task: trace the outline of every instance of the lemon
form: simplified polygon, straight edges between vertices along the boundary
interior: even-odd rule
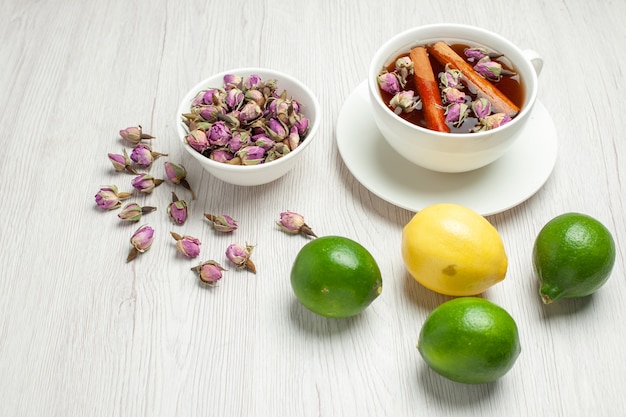
[[[544,303],[548,304],[562,298],[575,298],[587,296],[598,290],[610,277],[615,261],[615,243],[609,230],[599,221],[587,215],[578,213],[565,213],[554,218],[544,225],[535,239],[532,255],[533,266],[540,282],[540,294]]]
[[[476,384],[492,382],[504,376],[513,366],[521,351],[518,329],[514,320],[506,310],[487,300],[475,297],[462,297],[445,302],[433,310],[424,322],[420,332],[417,348],[426,363],[437,373],[453,381],[469,384]]]
[[[483,217],[469,208],[454,204],[435,204],[421,210],[404,226],[402,233],[401,252],[404,263],[411,276],[425,287],[442,294],[454,296],[467,296],[480,294],[493,285],[504,279],[508,265],[508,260],[501,237],[495,228]]]
[[[324,236],[312,240],[302,247],[294,261],[291,272],[291,282],[292,288],[297,298],[306,308],[319,315],[332,318],[340,318],[353,316],[360,313],[372,303],[382,292],[382,279],[380,270],[376,261],[369,251],[353,240],[339,236]]]

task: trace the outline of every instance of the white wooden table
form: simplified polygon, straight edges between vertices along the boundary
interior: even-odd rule
[[[361,2],[311,1],[107,1],[101,2],[4,0],[0,6],[0,167],[2,212],[0,226],[0,416],[414,416],[626,416],[626,321],[624,263],[626,193],[624,128],[626,48],[626,2],[476,0],[470,3],[413,1]],[[519,206],[488,218],[502,234],[511,263],[506,280],[483,295],[510,311],[519,325],[523,351],[514,368],[500,382],[469,387],[445,380],[428,369],[415,348],[421,323],[433,308],[448,299],[418,286],[404,270],[399,250],[401,228],[415,214],[376,197],[355,179],[337,152],[335,125],[345,99],[366,76],[368,63],[378,46],[394,34],[409,27],[444,21],[474,24],[496,31],[523,47],[535,49],[545,58],[538,99],[548,108],[559,134],[559,155],[553,173],[540,191]],[[323,120],[319,136],[297,169],[273,184],[249,188],[231,186],[211,177],[182,150],[175,133],[176,108],[185,91],[214,72],[245,66],[265,66],[289,73],[306,82],[320,99]],[[377,258],[384,277],[383,293],[364,314],[349,320],[328,320],[312,315],[296,302],[288,282],[292,260],[306,239],[281,233],[275,224],[281,210],[299,211],[319,235],[338,234],[360,241]],[[529,259],[535,235],[550,218],[571,210],[595,216],[612,231],[617,242],[617,261],[611,280],[593,297],[542,306]],[[153,150],[170,154],[157,161],[150,172],[163,178],[163,160],[184,164],[199,198],[190,203],[191,219],[182,227],[173,226],[165,212],[173,190],[186,199],[186,191],[166,183],[135,202],[159,207],[145,219],[158,233],[152,248],[132,263],[124,262],[135,225],[121,224],[114,212],[102,212],[93,199],[100,185],[114,184],[128,192],[132,176],[114,172],[106,154],[122,152],[118,130],[139,124],[156,137]],[[169,230],[198,237],[203,243],[201,257],[225,262],[223,249],[234,241],[254,243],[258,274],[229,270],[217,289],[202,288],[190,268],[199,262],[178,256]],[[241,226],[233,236],[218,236],[201,217],[204,212],[231,214]]]

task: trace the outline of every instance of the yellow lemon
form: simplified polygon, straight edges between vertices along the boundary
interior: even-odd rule
[[[403,261],[408,271],[414,279],[427,288],[439,293],[452,296],[467,296],[480,294],[488,288],[504,279],[508,265],[508,260],[501,237],[495,228],[483,217],[469,208],[455,204],[435,204],[421,210],[403,227],[401,248]]]

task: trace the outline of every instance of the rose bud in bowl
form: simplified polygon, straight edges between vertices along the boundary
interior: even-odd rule
[[[185,95],[178,108],[177,129],[184,148],[210,173],[221,180],[235,185],[250,186],[265,184],[280,178],[295,166],[314,138],[319,126],[320,113],[318,100],[308,87],[291,76],[274,70],[259,68],[243,68],[225,71],[208,78],[196,85]]]
[[[484,167],[501,157],[522,135],[524,126],[528,122],[537,96],[538,76],[543,64],[542,58],[532,50],[523,51],[502,36],[477,27],[457,24],[435,24],[410,29],[393,37],[379,48],[371,62],[368,73],[368,86],[375,122],[388,144],[406,159],[422,167],[441,172],[464,172]]]

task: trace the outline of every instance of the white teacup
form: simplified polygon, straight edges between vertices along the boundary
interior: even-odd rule
[[[463,172],[473,170],[488,165],[503,155],[519,137],[529,119],[537,96],[538,82],[537,78],[543,66],[543,59],[533,50],[522,50],[500,35],[477,27],[457,24],[433,24],[410,29],[395,36],[382,45],[375,54],[371,62],[368,73],[368,86],[375,121],[380,131],[391,147],[408,160],[422,167],[439,172]],[[406,121],[391,111],[382,100],[377,81],[378,74],[401,54],[409,51],[414,46],[432,44],[442,40],[449,43],[477,44],[505,55],[519,74],[524,91],[524,101],[518,114],[509,122],[495,129],[471,133],[445,133],[427,129]]]

